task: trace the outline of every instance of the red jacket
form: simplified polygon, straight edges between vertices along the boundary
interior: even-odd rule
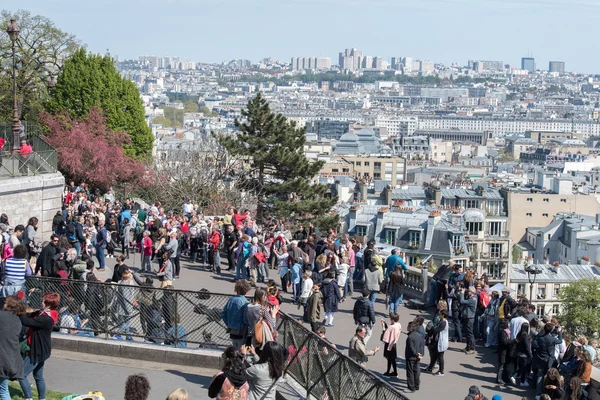
[[[219,231],[213,231],[209,236],[208,240],[210,244],[214,246],[214,248],[218,248],[221,242],[221,235]]]
[[[145,236],[147,237],[144,237],[141,243],[142,243],[142,247],[143,255],[146,256],[151,256],[152,254],[152,241],[150,237],[149,236]]]

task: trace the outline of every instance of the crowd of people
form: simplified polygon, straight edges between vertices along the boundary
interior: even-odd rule
[[[445,354],[451,342],[465,342],[465,354],[475,354],[477,342],[498,351],[497,382],[501,384],[536,387],[536,396],[554,399],[583,399],[590,381],[591,365],[600,360],[595,339],[571,338],[559,325],[557,319],[535,315],[535,308],[524,299],[514,300],[507,288],[491,291],[486,278],[451,262],[440,267],[429,284],[429,303],[437,308],[433,320],[426,324],[423,316],[417,316],[403,331],[398,310],[403,303],[406,265],[399,248],[384,257],[372,242],[338,234],[333,228],[321,233],[310,224],[293,227],[283,219],[270,218],[260,225],[248,210],[229,209],[224,216],[207,217],[190,200],[183,204],[181,211],[165,211],[159,201],[145,208],[129,199],[120,201],[111,190],[103,194],[72,182],[64,190],[64,207],[53,219],[51,241],[46,242],[37,234],[39,221],[33,216],[26,224],[13,226],[6,215],[1,215],[3,275],[1,297],[26,300],[25,277],[33,275],[86,281],[85,293],[68,293],[58,290],[59,302],[49,314],[65,334],[94,335],[103,318],[108,318],[101,306],[97,271],[105,271],[107,258],[115,258],[116,264],[109,282],[118,283],[119,301],[114,302],[113,318],[120,327],[116,339],[133,340],[130,322],[134,307],[138,307],[144,337],[153,343],[156,337],[168,337],[162,343],[186,347],[186,332],[174,310],[170,289],[174,289],[180,274],[182,256],[216,274],[222,274],[221,256],[227,259],[225,269],[234,274],[235,292],[224,307],[221,317],[233,346],[224,351],[224,370],[213,379],[209,392],[218,398],[226,392],[246,393],[251,398],[270,398],[290,351],[277,344],[279,310],[284,297],[302,310],[302,321],[325,342],[327,329],[333,327],[339,305],[358,293],[352,313],[356,328],[348,347],[348,356],[366,368],[368,358],[382,350],[387,363],[386,377],[398,377],[397,348],[401,335],[407,334],[404,356],[408,391],[419,391],[421,371],[440,377],[445,375]],[[369,350],[368,345],[376,325],[375,306],[378,293],[384,293],[389,321],[381,320],[381,345]],[[24,372],[41,375],[38,358],[24,357]],[[126,264],[134,254],[139,254],[141,269],[137,271]],[[160,292],[149,290],[157,279],[165,290]],[[429,356],[428,367],[420,368],[427,352]],[[469,394],[469,399],[484,398]]]

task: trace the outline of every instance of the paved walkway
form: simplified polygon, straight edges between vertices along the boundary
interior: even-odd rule
[[[501,387],[495,383],[496,355],[493,350],[478,346],[476,355],[467,355],[461,352],[465,344],[450,343],[450,347],[446,354],[446,369],[444,377],[437,377],[424,373],[421,377],[421,391],[406,395],[410,399],[430,399],[439,396],[449,399],[462,399],[466,396],[471,385],[477,385],[489,400],[495,393],[501,393],[504,400],[519,400],[524,397],[533,398],[535,392],[515,387]],[[183,258],[180,278],[173,283],[177,289],[199,290],[205,288],[217,293],[232,293],[234,275],[225,270],[221,276],[216,276],[210,272],[206,271],[197,264],[191,264]],[[338,349],[347,350],[348,343],[355,331],[352,310],[356,297],[340,304],[340,311],[336,314],[333,327],[327,329],[327,338],[337,345]],[[406,335],[403,334],[398,347],[399,378],[381,377],[402,391],[406,390],[406,377],[403,358]],[[375,308],[377,320],[372,337],[368,345],[370,349],[380,345],[381,326],[379,321],[387,316],[383,295],[379,295]],[[386,364],[382,351],[369,359],[368,368],[378,375],[385,372]],[[415,316],[420,315],[419,311],[401,307],[400,312],[400,322],[404,328]],[[284,303],[281,308],[290,315],[300,317],[301,313],[293,304]],[[105,279],[112,276],[112,269],[116,262],[112,259],[106,259],[106,272],[99,275]],[[128,261],[131,267],[140,267],[139,255],[134,255]],[[424,358],[424,363],[430,362],[428,353]],[[279,279],[274,272],[270,271],[277,283]],[[427,313],[424,317],[428,320],[432,317]]]

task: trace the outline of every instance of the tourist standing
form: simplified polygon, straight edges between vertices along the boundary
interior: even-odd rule
[[[353,314],[354,320],[356,325],[365,327],[367,331],[366,335],[364,338],[365,345],[368,342],[372,334],[372,327],[375,323],[375,314],[374,310],[373,305],[368,299],[369,295],[369,291],[365,288],[362,293],[362,297],[357,299],[353,308]]]
[[[19,344],[22,326],[18,315],[25,313],[25,307],[22,301],[16,296],[8,296],[5,300],[3,308],[0,314],[0,400],[10,400],[10,395],[8,386],[9,380],[23,380],[24,367]]]
[[[382,336],[382,340],[384,344],[384,356],[387,361],[387,365],[386,372],[382,375],[387,376],[391,376],[398,377],[396,360],[397,356],[397,343],[400,337],[402,330],[401,325],[399,322],[399,315],[394,312],[389,314],[390,322],[389,327],[383,319],[381,321],[383,333]]]
[[[468,354],[474,354],[475,352],[474,324],[474,320],[476,312],[477,301],[476,290],[473,286],[469,286],[468,292],[464,287],[461,292],[459,299],[460,303],[463,333],[466,335],[466,345],[464,352]]]
[[[248,352],[251,356],[253,364],[246,370],[249,386],[248,400],[275,400],[276,396],[277,381],[282,377],[285,364],[285,359],[284,348],[277,342],[271,341],[266,343],[260,356],[257,356],[256,352],[253,346],[243,347],[241,352],[245,356]]]
[[[13,256],[3,261],[2,273],[0,277],[3,284],[0,293],[0,297],[5,298],[12,295],[17,295],[19,292],[24,290],[25,284],[25,277],[33,274],[32,268],[27,260],[28,253],[26,247],[22,245],[17,245],[13,251]]]
[[[220,400],[241,400],[247,398],[249,390],[248,380],[246,372],[246,367],[244,357],[238,348],[231,346],[224,351],[221,357],[222,366],[222,370],[213,377],[209,385],[208,392],[208,396]]]
[[[436,363],[439,364],[439,371],[433,376],[444,376],[445,360],[444,355],[449,346],[449,325],[447,320],[448,314],[446,310],[440,310],[438,313],[438,322],[433,324],[434,326],[426,333],[430,343],[428,347],[430,351],[430,356],[431,358],[430,363],[426,371],[433,372]],[[437,304],[443,304],[441,301]]]
[[[420,390],[420,369],[419,365],[424,353],[424,341],[423,337],[416,328],[414,321],[408,324],[408,336],[405,349],[405,357],[407,380],[407,387],[410,392],[414,392]]]
[[[381,258],[377,255],[373,255],[371,258],[371,263],[367,266],[365,266],[364,277],[365,288],[370,291],[369,300],[374,306],[376,299],[377,294],[380,290],[380,286],[383,280],[382,273],[381,264]]]
[[[355,335],[352,338],[349,343],[348,353],[348,357],[352,359],[366,368],[367,367],[368,357],[376,354],[380,349],[379,345],[375,349],[369,351],[364,340],[367,333],[366,327],[359,325],[356,329]]]
[[[389,303],[389,313],[397,313],[399,306],[403,302],[404,284],[404,274],[402,268],[397,266],[388,276],[389,282],[387,286],[387,295]]]
[[[320,326],[324,315],[323,302],[323,297],[321,292],[319,283],[313,284],[312,293],[307,302],[305,310],[305,322],[309,322],[311,326],[311,330],[316,333]]]
[[[234,347],[240,350],[244,344],[245,345],[247,326],[244,318],[248,304],[248,301],[245,296],[249,292],[251,288],[249,284],[246,280],[238,280],[235,284],[235,291],[236,295],[230,298],[227,302],[222,312],[221,316],[229,332],[230,338]]]
[[[25,327],[29,328],[27,335],[27,344],[29,348],[25,354],[23,379],[19,381],[25,399],[32,399],[32,394],[31,385],[28,380],[28,377],[32,372],[36,383],[39,399],[46,399],[46,386],[43,374],[45,361],[50,357],[52,345],[51,342],[51,335],[54,325],[58,319],[58,314],[57,309],[60,304],[60,295],[57,293],[45,293],[41,303],[41,309],[37,311],[20,315],[21,324]]]

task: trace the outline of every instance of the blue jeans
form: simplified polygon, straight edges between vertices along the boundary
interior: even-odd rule
[[[487,348],[488,347],[497,346],[497,343],[498,339],[495,327],[497,321],[488,319],[487,324],[486,332],[487,336],[487,339],[485,344]]]
[[[73,243],[73,248],[75,248],[77,252],[77,258],[79,258],[81,254],[81,243],[79,241],[75,241],[77,242]]]
[[[23,397],[27,399],[32,398],[32,392],[31,385],[28,380],[28,376],[33,372],[33,376],[35,381],[38,392],[38,399],[46,399],[46,386],[45,381],[43,376],[44,362],[34,363],[33,364],[29,356],[26,356],[24,363],[24,379],[19,381],[22,391],[24,395]]]
[[[389,301],[389,311],[390,313],[395,312],[397,312],[398,308],[403,301],[403,294],[401,294],[397,296],[390,296]]]
[[[236,264],[236,273],[235,280],[243,279],[247,279],[246,269],[245,264],[245,260],[242,255],[240,255]]]
[[[8,387],[8,379],[0,379],[0,400],[11,400],[11,399]]]
[[[376,301],[376,297],[378,292],[376,291],[370,291],[369,300],[372,304],[374,308],[374,306]]]
[[[104,245],[97,245],[95,246],[96,252],[96,256],[99,264],[98,268],[100,269],[104,269],[105,267],[105,256],[104,252],[106,248],[106,244],[102,244]]]

